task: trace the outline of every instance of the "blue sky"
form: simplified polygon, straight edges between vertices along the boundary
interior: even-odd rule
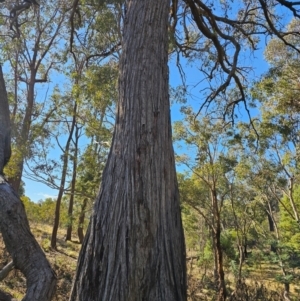
[[[187,64],[186,61],[182,60],[183,66],[185,70],[186,78],[186,83],[189,87],[191,95],[188,100],[188,105],[191,105],[195,110],[200,107],[201,102],[203,99],[201,95],[200,91],[202,87],[196,84],[199,82],[199,72],[196,65]],[[25,186],[25,193],[32,201],[36,202],[40,200],[48,197],[55,198],[57,197],[58,191],[50,188],[42,183],[37,182],[24,178]],[[254,78],[258,79],[261,74],[266,71],[268,67],[267,63],[263,59],[263,44],[261,50],[256,53],[256,58],[249,58],[248,56],[248,61],[244,61],[246,65],[251,66],[255,69],[255,72],[251,72],[250,76]],[[170,85],[175,87],[182,83],[179,71],[173,59],[171,59],[169,64],[170,72]],[[174,103],[171,109],[172,122],[180,120],[182,117],[180,110],[181,104]],[[38,92],[44,92],[48,89],[37,86]],[[62,78],[56,78],[55,81],[59,81],[62,85]],[[80,147],[84,148],[85,146],[83,142]],[[55,82],[51,83],[55,85]]]

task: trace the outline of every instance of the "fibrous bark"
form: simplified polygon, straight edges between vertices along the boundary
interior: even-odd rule
[[[186,278],[184,237],[182,227],[172,141],[168,87],[168,22],[169,0],[133,0],[127,2],[127,10],[124,28],[122,58],[120,64],[119,101],[114,136],[107,164],[103,174],[101,188],[95,204],[91,220],[78,261],[78,265],[70,300],[101,301],[179,301],[186,300]]]

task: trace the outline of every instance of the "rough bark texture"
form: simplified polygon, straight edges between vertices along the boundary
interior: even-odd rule
[[[128,0],[128,8],[124,26],[123,47],[123,55],[120,65],[119,102],[114,137],[106,168],[104,171],[102,185],[94,207],[93,213],[80,255],[76,274],[70,300],[85,301],[176,301],[186,300],[186,276],[184,239],[181,220],[171,132],[170,107],[168,93],[168,71],[167,62],[168,34],[167,30],[169,6],[169,0]]]
[[[2,71],[2,68],[0,64],[0,175],[3,175],[3,169],[6,164],[9,160],[11,154],[10,131],[10,118],[8,102],[6,89]]]

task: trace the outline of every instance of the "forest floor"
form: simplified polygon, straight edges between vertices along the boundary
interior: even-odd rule
[[[271,264],[271,263],[261,258],[258,261],[258,257],[261,257],[260,251],[254,250],[244,264],[242,272],[242,290],[244,290],[245,295],[239,293],[239,298],[228,299],[236,301],[284,301],[289,300],[284,298],[284,285],[275,279],[282,274],[279,265],[275,263]],[[213,272],[210,268],[206,268],[197,264],[197,260],[190,258],[196,258],[196,256],[188,256],[189,260],[187,262],[188,286],[188,290],[190,298],[189,301],[216,301],[216,289]],[[229,297],[236,289],[236,280],[231,265],[224,263],[225,280]],[[300,284],[299,279],[295,279],[290,285],[290,294],[289,292],[290,301],[300,301]],[[297,274],[300,275],[300,266],[297,270]]]
[[[76,239],[71,242],[64,239],[66,230],[59,230],[57,239],[58,251],[52,251],[50,247],[50,243],[52,227],[48,225],[36,224],[32,223],[31,229],[35,237],[45,253],[57,275],[57,290],[53,301],[68,301],[72,284],[72,280],[76,269],[77,259],[81,246]],[[189,260],[187,264],[189,291],[189,301],[210,301],[215,300],[215,287],[214,287],[212,271],[208,268],[198,266],[196,260]],[[283,292],[283,285],[279,283],[275,280],[275,275],[280,273],[278,266],[262,262],[263,263],[245,265],[244,272],[244,278],[251,291],[265,289],[275,292],[281,296]],[[14,299],[21,300],[25,293],[26,289],[26,279],[19,270],[12,270],[6,278],[0,282],[0,289],[12,295]],[[11,259],[5,247],[1,237],[0,238],[0,271]],[[291,300],[300,300],[300,284],[295,283],[291,285]],[[228,275],[227,282],[230,286],[230,289],[234,290],[234,277],[228,266],[224,272]],[[271,299],[250,299],[253,300],[268,300],[273,301],[272,296]],[[285,300],[279,298],[275,300]]]
[[[31,231],[42,248],[56,273],[57,277],[57,289],[53,301],[65,301],[69,300],[69,294],[71,289],[73,277],[75,273],[77,263],[77,259],[81,246],[75,239],[73,243],[64,239],[66,230],[58,230],[57,245],[58,251],[51,251],[50,244],[52,227],[48,225],[36,224],[31,224]],[[8,276],[4,280],[0,282],[0,289],[8,293],[18,300],[21,300],[25,293],[26,289],[26,279],[20,271],[16,270],[12,270]],[[7,251],[1,237],[0,242],[0,271],[11,259]]]

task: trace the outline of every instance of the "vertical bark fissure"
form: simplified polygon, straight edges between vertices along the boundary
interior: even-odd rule
[[[151,300],[172,301],[186,300],[185,247],[180,212],[179,199],[172,142],[169,99],[168,92],[168,22],[169,0],[142,1],[134,0],[128,2],[128,9],[124,26],[123,52],[120,64],[119,101],[115,129],[112,146],[104,172],[100,192],[96,200],[93,213],[78,262],[78,266],[70,300],[143,301]]]

